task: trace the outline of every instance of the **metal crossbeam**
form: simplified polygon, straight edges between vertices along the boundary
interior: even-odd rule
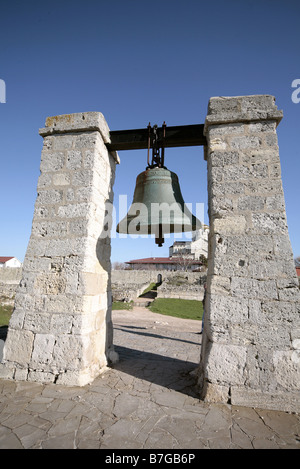
[[[158,141],[158,146],[171,147],[198,146],[206,145],[206,139],[203,133],[204,124],[195,124],[197,125],[174,126],[170,127],[166,126],[165,137],[163,142],[163,131],[162,127],[157,127]],[[148,128],[140,129],[110,131],[111,143],[106,144],[108,150],[111,151],[127,150],[144,149],[148,149]],[[152,148],[152,141],[149,147]]]

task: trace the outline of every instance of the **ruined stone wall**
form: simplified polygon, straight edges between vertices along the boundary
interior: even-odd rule
[[[132,301],[142,294],[145,289],[152,283],[156,283],[158,274],[154,271],[148,270],[112,270],[112,295],[113,301],[123,301],[128,302]]]
[[[111,279],[114,284],[120,283],[137,284],[141,284],[156,282],[158,277],[158,272],[150,270],[112,270]]]
[[[14,268],[6,267],[0,269],[0,298],[2,297],[13,298],[15,295],[18,286],[21,280],[22,276],[22,268]]]
[[[167,275],[164,280],[162,284],[158,287],[157,292],[157,298],[172,298],[194,300],[202,301],[204,293],[204,284],[206,281],[206,274],[201,273],[177,272],[172,272],[171,275]]]
[[[213,402],[231,402],[231,404],[293,411],[300,410],[299,392],[300,378],[300,354],[299,291],[287,225],[276,131],[276,127],[282,116],[276,106],[274,97],[265,95],[227,98],[211,98],[205,128],[208,144],[206,151],[208,169],[209,237],[208,282],[204,330],[201,354],[199,385],[204,399]]]
[[[106,235],[107,226],[106,204],[113,201],[113,185],[117,155],[108,153],[105,144],[109,139],[109,130],[101,113],[93,112],[59,116],[47,118],[46,127],[39,132],[44,137],[37,196],[31,234],[23,266],[22,279],[15,296],[15,307],[10,323],[4,350],[4,357],[0,367],[0,377],[75,385],[83,385],[92,380],[107,365],[112,347],[110,260],[110,237]]]
[[[206,280],[206,275],[201,273],[187,272],[177,271],[173,272],[161,270],[162,271],[140,270],[117,270],[112,272],[112,292],[114,300],[125,301],[131,301],[138,297],[150,283],[157,283],[159,273],[162,278],[162,283],[157,289],[157,298],[172,298],[189,299],[202,300],[204,290],[203,285]]]

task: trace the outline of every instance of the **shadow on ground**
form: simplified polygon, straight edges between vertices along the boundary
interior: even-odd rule
[[[183,338],[178,338],[170,337],[166,335],[162,335],[150,332],[145,332],[148,329],[144,327],[131,326],[123,325],[120,327],[114,327],[114,330],[119,330],[128,333],[140,335],[150,338],[164,339],[168,340],[177,341],[190,344],[199,346],[199,343],[188,340],[182,339]],[[144,329],[145,331],[141,331],[131,330],[129,329],[140,329],[140,330]]]
[[[170,357],[151,352],[144,351],[122,346],[115,345],[115,350],[119,355],[119,362],[113,366],[115,369],[139,379],[147,381],[185,394],[194,397],[198,397],[195,387],[196,385],[196,378],[194,374],[191,374],[199,364],[195,362],[191,362]]]

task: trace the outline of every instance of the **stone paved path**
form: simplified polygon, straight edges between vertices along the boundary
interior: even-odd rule
[[[196,321],[182,320],[152,313],[143,308],[134,308],[134,311],[114,311],[115,348],[121,358],[117,364],[99,377],[90,385],[83,387],[67,387],[0,380],[0,448],[67,449],[175,449],[244,448],[300,449],[300,416],[296,414],[222,405],[209,405],[199,401],[194,388],[194,371],[199,361],[201,335],[199,335],[200,323]]]

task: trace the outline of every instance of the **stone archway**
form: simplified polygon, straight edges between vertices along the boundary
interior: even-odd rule
[[[299,321],[299,292],[287,227],[276,132],[276,127],[282,116],[271,95],[210,99],[205,126],[207,139],[206,157],[208,165],[208,193],[210,226],[208,278],[205,323],[199,370],[199,394],[208,401],[286,410],[298,410],[300,328]],[[2,378],[74,385],[84,385],[93,380],[109,363],[114,354],[112,337],[110,265],[109,208],[113,201],[113,182],[118,156],[106,148],[111,136],[102,113],[90,112],[47,118],[45,128],[39,132],[44,138],[40,174],[31,235],[23,267],[23,277],[17,292],[0,370]]]

